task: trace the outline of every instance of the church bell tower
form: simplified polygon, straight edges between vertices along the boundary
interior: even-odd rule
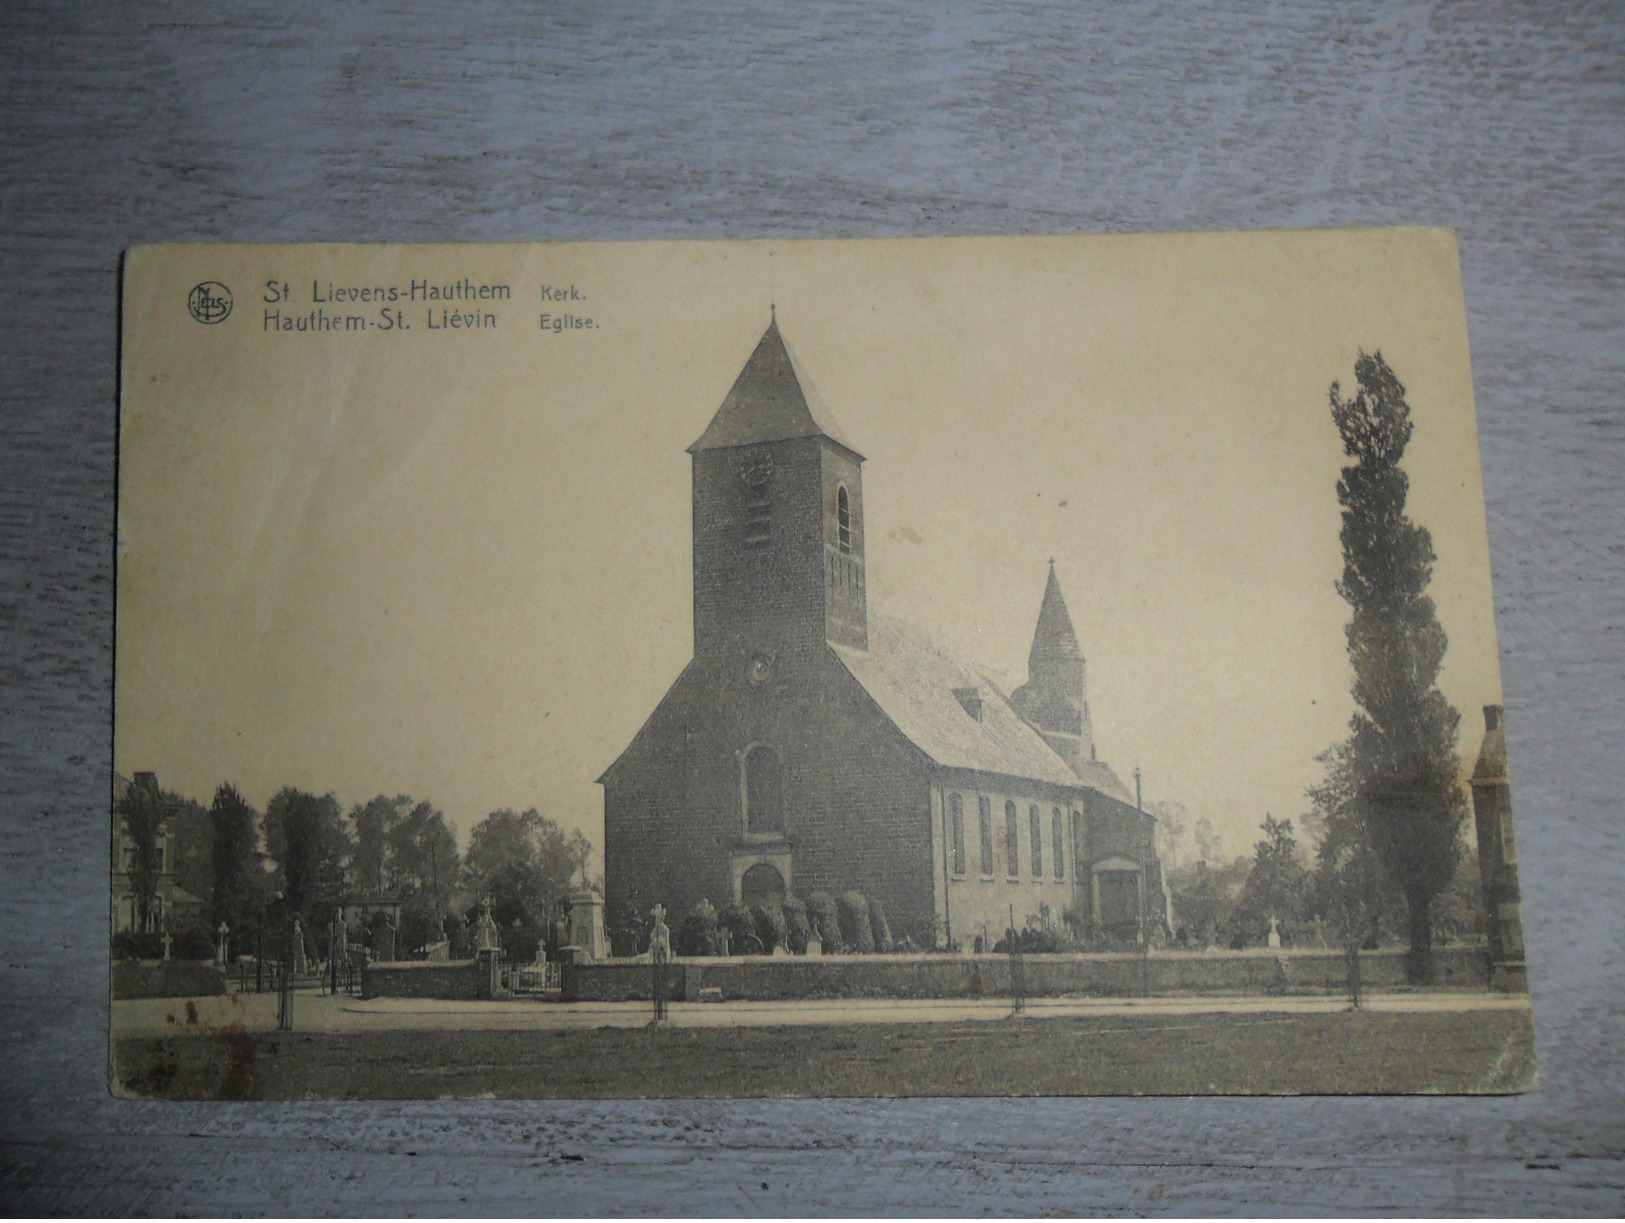
[[[821,648],[825,641],[866,650],[867,628],[862,456],[845,441],[829,412],[795,364],[774,316],[703,435],[688,449],[693,459],[694,648],[696,660],[771,669],[777,661]]]

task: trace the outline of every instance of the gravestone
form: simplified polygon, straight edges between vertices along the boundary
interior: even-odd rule
[[[668,1019],[668,1006],[666,966],[670,958],[670,941],[669,930],[664,921],[665,912],[663,906],[656,904],[651,911],[653,922],[650,941],[651,993],[654,1006],[654,1022],[659,1023]]]
[[[1276,918],[1272,915],[1269,920],[1269,929],[1267,939],[1268,946],[1272,949],[1280,949],[1281,945],[1281,939]]]
[[[481,952],[500,950],[500,933],[490,913],[490,901],[488,897],[482,904],[474,923],[473,933],[474,949],[477,955]]]
[[[228,963],[228,941],[229,925],[223,920],[217,930],[216,959],[217,964],[223,967]]]
[[[293,922],[291,935],[292,953],[292,970],[295,975],[302,975],[307,973],[309,969],[304,938],[300,921],[296,917]]]
[[[669,960],[671,952],[669,928],[664,921],[665,912],[663,906],[657,905],[652,910],[654,924],[651,933],[650,950],[652,959],[658,962]]]

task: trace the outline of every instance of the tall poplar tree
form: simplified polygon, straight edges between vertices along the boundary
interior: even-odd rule
[[[135,904],[134,929],[146,933],[153,924],[152,916],[162,864],[159,844],[165,811],[163,799],[154,774],[138,773],[119,802],[119,811],[130,843],[131,855],[126,867]]]
[[[1353,610],[1346,632],[1356,706],[1347,743],[1350,789],[1349,809],[1406,901],[1410,951],[1406,973],[1412,983],[1426,983],[1432,976],[1432,902],[1451,881],[1459,856],[1459,833],[1467,808],[1458,784],[1456,747],[1459,716],[1435,684],[1448,644],[1433,602],[1426,594],[1435,558],[1430,533],[1405,515],[1409,479],[1400,465],[1413,430],[1404,388],[1380,354],[1360,353],[1356,362],[1357,394],[1344,400],[1339,383],[1330,385],[1330,411],[1352,465],[1343,468],[1337,489],[1342,515],[1343,575],[1336,588]]]
[[[213,879],[211,924],[225,922],[233,931],[247,921],[258,906],[258,887],[261,876],[257,814],[233,785],[226,783],[218,787],[208,814],[213,831],[212,856]]]

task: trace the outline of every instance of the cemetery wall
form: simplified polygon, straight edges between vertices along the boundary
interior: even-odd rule
[[[1010,994],[1010,960],[1004,955],[680,958],[668,964],[668,996],[673,1000],[788,1000],[831,997],[962,998]],[[1207,993],[1265,994],[1299,990],[1339,993],[1346,985],[1346,966],[1341,951],[1161,953],[1145,958],[1130,954],[1074,955],[1031,955],[1023,958],[1026,994],[1033,996]],[[564,1002],[649,1000],[652,975],[647,960],[614,960],[562,966],[561,995]],[[1480,987],[1487,985],[1487,961],[1482,948],[1461,947],[1435,951],[1436,981],[1438,985]],[[1404,951],[1395,949],[1361,953],[1362,984],[1368,988],[1391,988],[1404,984]]]
[[[406,997],[465,1000],[489,996],[489,988],[483,990],[479,960],[461,961],[428,961],[369,963],[362,968],[362,997],[368,999],[380,997]]]
[[[115,961],[112,966],[111,997],[116,1000],[139,998],[192,997],[223,995],[227,992],[225,977],[215,965],[209,962],[173,961],[163,962]]]

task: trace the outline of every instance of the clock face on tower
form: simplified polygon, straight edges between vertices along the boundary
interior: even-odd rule
[[[774,663],[770,655],[759,653],[752,656],[747,671],[751,683],[759,686],[765,684],[773,677]]]
[[[751,461],[746,462],[740,471],[740,478],[746,486],[755,489],[767,484],[771,478],[773,470],[772,462],[764,456]]]

